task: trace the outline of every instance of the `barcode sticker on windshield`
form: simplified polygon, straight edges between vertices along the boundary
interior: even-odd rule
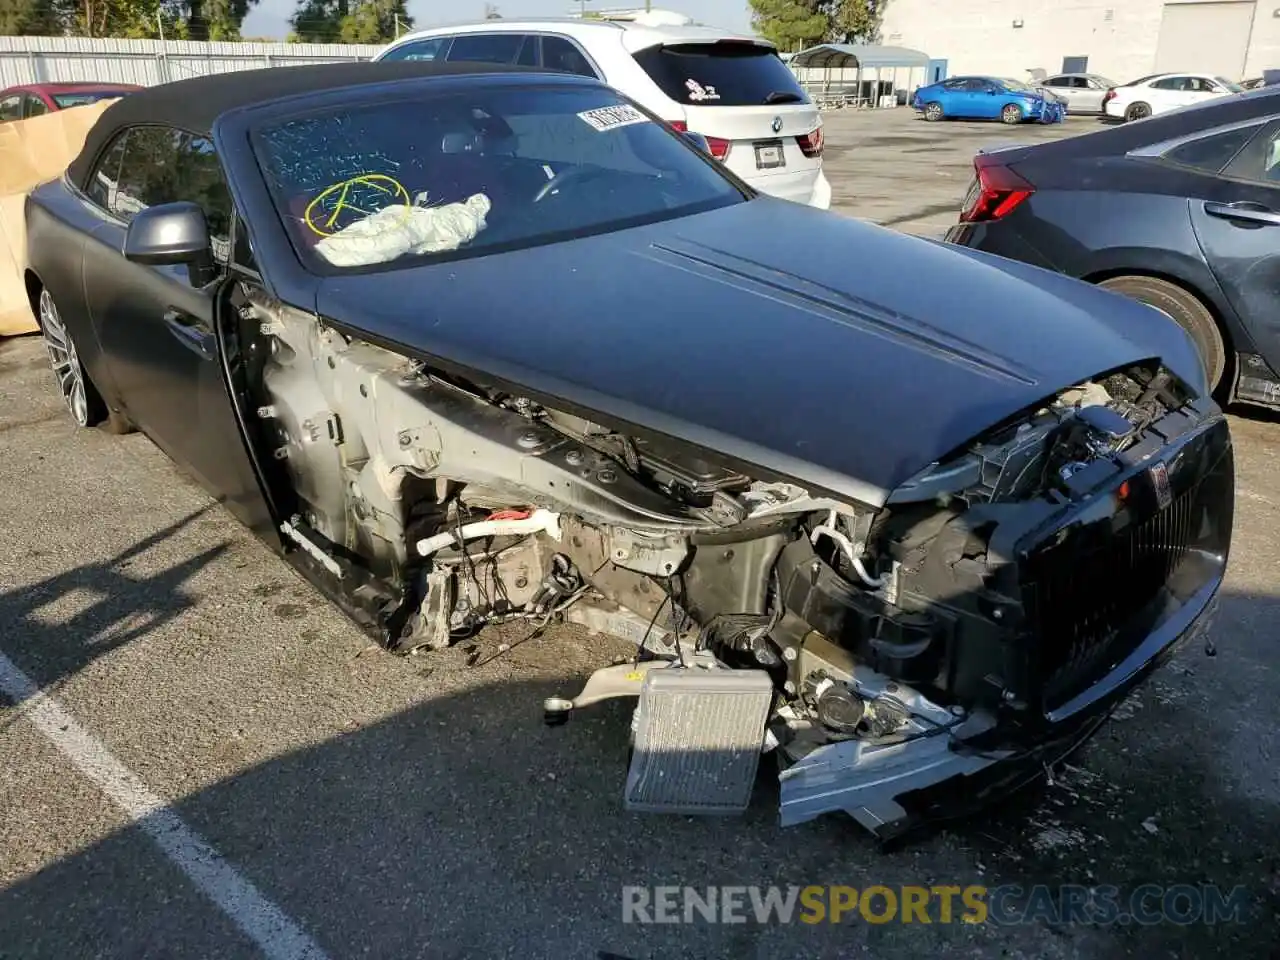
[[[578,114],[581,119],[598,131],[605,131],[638,123],[649,122],[649,118],[634,107],[629,105],[619,105],[585,111]]]

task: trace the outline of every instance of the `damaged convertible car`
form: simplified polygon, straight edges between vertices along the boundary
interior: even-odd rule
[[[1187,334],[1155,310],[1059,275],[755,194],[687,136],[593,79],[491,66],[410,62],[299,67],[201,77],[139,92],[108,109],[65,174],[28,198],[29,292],[60,387],[77,424],[142,430],[390,651],[429,656],[495,621],[572,622],[635,644],[629,663],[603,663],[582,688],[536,706],[571,739],[591,705],[612,697],[635,701],[624,806],[637,812],[730,813],[747,807],[762,758],[777,763],[784,825],[841,810],[881,837],[974,808],[1038,776],[1096,730],[1119,700],[1187,638],[1203,641],[1227,560],[1233,509],[1232,441]]]

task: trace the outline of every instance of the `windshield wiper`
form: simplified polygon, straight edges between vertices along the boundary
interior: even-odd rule
[[[764,101],[767,104],[773,104],[803,102],[803,97],[797,93],[785,91],[774,91],[767,95]]]

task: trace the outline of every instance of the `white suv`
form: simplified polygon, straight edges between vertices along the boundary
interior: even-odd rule
[[[404,36],[380,52],[374,60],[414,59],[512,63],[599,78],[678,128],[705,135],[712,153],[731,170],[761,192],[825,209],[831,205],[831,189],[822,169],[823,135],[820,114],[772,45],[763,40],[699,26],[660,26],[631,22],[580,20],[501,20],[423,30]]]

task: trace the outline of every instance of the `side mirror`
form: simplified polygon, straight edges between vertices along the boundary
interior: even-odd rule
[[[146,208],[135,215],[127,227],[123,251],[124,258],[132,262],[156,266],[186,264],[192,286],[202,287],[212,279],[214,262],[206,217],[199,205],[184,200]]]
[[[711,155],[711,151],[709,143],[706,137],[700,133],[686,130],[680,132],[682,136],[700,151],[709,156]]]

